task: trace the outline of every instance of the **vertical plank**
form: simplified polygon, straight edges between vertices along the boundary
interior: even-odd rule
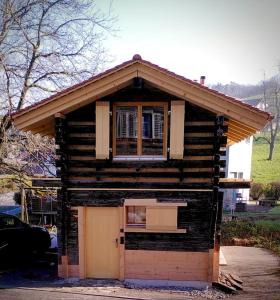
[[[170,158],[173,159],[183,159],[184,151],[184,129],[185,107],[185,101],[171,101],[171,108],[170,141]]]
[[[214,251],[213,249],[209,249],[208,264],[208,282],[212,282],[214,281],[213,278],[213,271],[214,265],[213,267],[214,261]]]
[[[124,244],[121,244],[121,239],[125,240],[124,239],[124,207],[119,207],[120,227],[119,243],[120,253],[120,271],[119,278],[120,280],[124,280],[124,275],[125,271],[124,266],[125,268],[125,263],[124,258],[125,260],[124,254],[125,250],[124,248]]]
[[[103,101],[97,101],[96,104],[96,159],[109,159],[109,139],[110,127],[109,129],[110,123],[110,105],[108,101],[107,102]]]
[[[80,279],[84,279],[85,277],[85,207],[81,207],[78,207],[78,233],[79,261],[79,277]]]

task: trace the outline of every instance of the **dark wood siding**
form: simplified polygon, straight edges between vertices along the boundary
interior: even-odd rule
[[[67,157],[68,171],[67,186],[74,188],[89,188],[93,187],[98,188],[174,188],[178,189],[195,188],[204,188],[208,189],[213,187],[214,155],[217,153],[214,147],[216,141],[215,130],[215,123],[216,115],[212,113],[186,102],[185,127],[185,139],[184,160],[169,160],[161,162],[122,162],[110,160],[95,160],[95,102],[67,115],[67,146],[66,150]],[[154,90],[143,90],[125,89],[125,90],[105,98],[105,100],[133,101],[137,100],[162,101],[175,100],[170,95]],[[217,152],[221,155],[225,155],[226,136],[220,138],[221,149]],[[223,168],[225,165],[225,161],[220,161],[220,177],[225,177],[225,172]],[[224,133],[227,131],[227,127],[223,126]]]
[[[95,160],[95,102],[66,115],[63,139],[62,156],[59,149],[57,163],[58,171],[61,170],[63,196],[61,198],[68,206],[60,206],[66,210],[78,206],[123,206],[124,199],[133,198],[155,198],[159,201],[171,202],[176,201],[187,202],[188,207],[178,207],[178,228],[187,230],[187,233],[125,233],[125,248],[133,250],[137,249],[173,251],[206,251],[213,246],[214,232],[216,227],[217,195],[214,191],[220,177],[225,177],[225,161],[220,159],[220,156],[225,154],[227,126],[223,124],[217,125],[217,115],[199,107],[186,102],[185,110],[185,137],[184,160],[148,161],[113,161],[112,157],[108,160]],[[143,89],[128,88],[99,100],[110,101],[111,105],[115,101],[164,101],[168,103],[170,109],[171,100],[177,100],[176,97],[147,86]],[[72,210],[62,218],[63,222],[68,224],[65,229],[62,225],[59,234],[65,236],[60,241],[61,253],[68,251],[69,260],[71,264],[78,264],[78,238],[77,221]],[[222,136],[217,134],[217,130],[223,130]],[[197,191],[185,191],[185,189],[197,189]],[[167,191],[159,191],[159,189],[170,189]],[[113,125],[111,117],[111,130]],[[129,188],[134,190],[123,190]]]
[[[152,250],[175,251],[208,251],[209,247],[209,230],[211,210],[212,192],[194,192],[189,195],[186,193],[184,198],[180,199],[175,194],[171,200],[170,197],[160,200],[164,202],[168,202],[180,200],[182,202],[186,201],[188,205],[187,207],[178,207],[178,228],[182,229],[186,229],[186,233],[125,233],[125,248],[129,250]]]

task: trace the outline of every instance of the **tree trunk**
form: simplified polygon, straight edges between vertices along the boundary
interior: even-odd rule
[[[268,160],[272,160],[273,156],[274,146],[274,141],[270,143],[269,146],[269,153]]]
[[[269,153],[268,160],[272,160],[274,151],[275,142],[277,134],[277,131],[273,131],[273,126],[271,123],[271,127],[270,125],[271,128],[270,135],[271,136],[269,146]]]

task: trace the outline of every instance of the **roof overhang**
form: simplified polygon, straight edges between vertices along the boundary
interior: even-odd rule
[[[142,59],[137,57],[116,67],[87,80],[37,103],[21,110],[12,115],[12,118],[16,127],[21,130],[30,131],[44,135],[54,136],[54,118],[57,113],[66,114],[103,97],[111,94],[131,84],[133,78],[140,77],[147,81],[149,84],[168,93],[213,112],[219,115],[223,115],[228,118],[228,142],[231,144],[238,142],[252,135],[264,127],[268,121],[272,119],[271,115],[267,113],[231,97],[227,96],[198,83],[185,78]]]

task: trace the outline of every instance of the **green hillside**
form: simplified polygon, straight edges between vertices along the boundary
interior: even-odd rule
[[[252,179],[256,182],[262,183],[266,183],[274,181],[280,181],[280,143],[278,139],[278,143],[275,146],[274,154],[272,162],[267,160],[269,148],[268,144],[258,143],[254,142],[253,146],[252,165]]]

